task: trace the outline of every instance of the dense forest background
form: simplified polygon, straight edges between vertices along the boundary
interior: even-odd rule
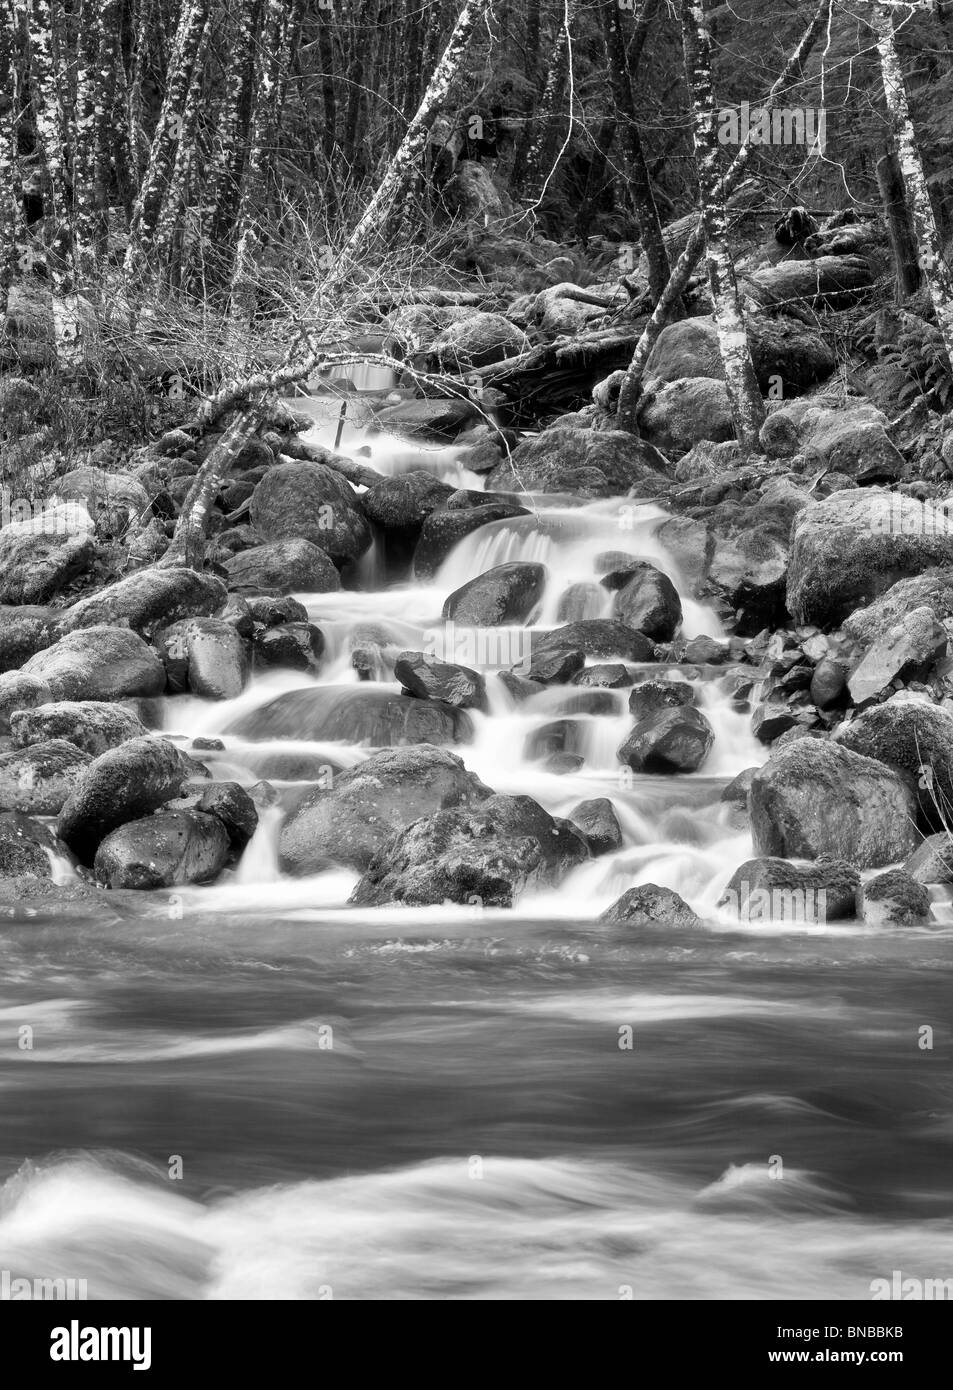
[[[230,374],[289,359],[299,342],[315,357],[314,332],[334,350],[354,328],[372,323],[412,286],[537,290],[554,280],[590,285],[624,276],[647,248],[646,210],[671,225],[697,206],[699,182],[681,8],[665,0],[492,0],[290,0],[2,0],[0,42],[0,304],[6,365],[49,368],[107,391],[173,384],[171,397],[209,391]],[[836,212],[879,216],[878,164],[893,147],[872,15],[889,11],[933,208],[945,242],[953,214],[953,4],[880,5],[838,0],[825,10],[811,53],[783,89],[784,106],[823,115],[824,141],[751,144],[741,218],[769,228],[792,209],[804,209],[818,223]],[[789,60],[816,7],[800,0],[703,6],[717,111],[759,107]],[[729,138],[717,147],[718,173],[726,172],[738,148]]]

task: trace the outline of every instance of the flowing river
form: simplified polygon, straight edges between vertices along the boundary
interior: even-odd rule
[[[267,809],[238,869],[210,887],[115,899],[115,907],[22,905],[0,918],[0,1268],[16,1276],[86,1279],[89,1298],[431,1299],[870,1298],[874,1279],[953,1277],[953,928],[942,918],[924,929],[737,923],[717,903],[733,870],[752,854],[750,837],[719,797],[728,780],[766,757],[720,668],[673,668],[652,667],[693,681],[717,739],[700,773],[676,778],[623,775],[614,753],[631,726],[626,690],[600,692],[599,713],[564,685],[519,705],[491,675],[487,713],[472,713],[475,739],[453,750],[495,791],[527,793],[559,816],[589,797],[610,797],[624,834],[623,848],[575,868],[559,887],[525,895],[512,912],[473,906],[367,910],[345,906],[358,874],[344,868],[292,879],[278,871],[279,808]],[[271,736],[267,707],[283,691],[309,689],[317,702],[400,688],[386,668],[359,685],[348,642],[356,626],[382,625],[398,649],[422,650],[448,592],[495,565],[514,559],[541,561],[550,573],[539,626],[556,627],[560,598],[571,584],[593,584],[595,557],[615,548],[662,567],[682,590],[686,635],[724,636],[713,613],[684,596],[687,586],[654,536],[662,514],[653,504],[535,498],[535,514],[492,524],[457,545],[431,583],[383,586],[379,556],[364,558],[360,591],[300,596],[329,644],[319,677],[289,672],[259,676],[235,702],[168,701],[167,733],[222,740],[224,750],[202,755],[214,776],[293,789],[295,770],[352,766],[369,751],[356,742]],[[705,921],[691,931],[601,925],[597,915],[629,887],[649,882],[677,890]],[[481,487],[449,449],[426,449],[345,429],[341,449],[368,448],[379,472],[425,467],[460,486]],[[582,767],[559,775],[543,766],[555,729]],[[331,424],[314,427],[313,439],[334,443]]]

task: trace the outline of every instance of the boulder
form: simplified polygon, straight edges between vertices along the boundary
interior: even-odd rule
[[[166,625],[180,618],[210,615],[223,609],[228,597],[226,586],[217,576],[182,567],[154,568],[136,572],[75,603],[61,615],[60,630],[66,634],[105,625],[131,628],[134,632],[146,634],[159,625]]]
[[[847,671],[844,663],[835,658],[825,657],[819,662],[812,675],[809,691],[811,701],[819,710],[826,710],[838,704],[844,695],[847,685]]]
[[[839,490],[823,501],[806,506],[796,518],[793,529],[787,588],[787,607],[797,623],[836,626],[860,606],[868,604],[901,579],[913,577],[934,566],[953,564],[953,530],[932,504],[920,502],[916,498],[875,488]]]
[[[286,692],[233,721],[224,732],[254,741],[290,738],[301,740],[344,742],[386,748],[408,744],[455,744],[473,741],[473,724],[466,711],[435,699],[419,700],[369,685],[317,686]]]
[[[867,925],[880,926],[905,925],[922,925],[933,920],[928,889],[903,870],[895,869],[860,884],[857,891],[857,914]]]
[[[608,798],[595,798],[580,802],[569,814],[570,821],[583,836],[592,856],[596,857],[619,850],[623,844],[622,832],[613,804]]]
[[[842,624],[845,640],[860,652],[865,653],[889,635],[893,629],[915,610],[928,608],[938,622],[942,623],[953,617],[953,570],[932,569],[914,577],[900,580],[871,602],[853,611]]]
[[[617,589],[614,605],[614,615],[628,627],[641,632],[655,642],[671,642],[682,621],[682,607],[677,590],[669,578],[650,563],[635,561],[628,565],[623,576],[614,572],[603,579],[603,585]],[[623,582],[614,582],[618,578]]]
[[[445,621],[481,628],[524,623],[541,601],[548,573],[543,565],[529,562],[512,562],[494,567],[452,592],[444,602],[442,616]]]
[[[388,433],[444,443],[453,441],[461,431],[478,417],[478,406],[468,399],[448,398],[411,399],[380,408],[376,413],[376,423]]]
[[[196,775],[197,765],[171,743],[159,737],[147,736],[132,739],[100,755],[85,768],[59,814],[56,832],[83,864],[91,865],[102,840],[112,831],[129,822],[145,816],[179,795],[183,783]]]
[[[938,660],[947,653],[947,632],[938,622],[932,609],[922,606],[906,614],[872,644],[848,680],[848,688],[852,701],[858,705],[884,694],[896,679],[921,679]]]
[[[16,712],[30,710],[51,700],[51,692],[45,682],[20,671],[11,671],[0,675],[0,734],[10,733],[12,715]]]
[[[927,836],[903,865],[904,872],[920,884],[953,883],[953,837],[948,830]]]
[[[631,689],[627,706],[637,722],[647,719],[663,710],[671,710],[693,705],[695,700],[694,688],[687,681],[658,679],[641,682]]]
[[[922,699],[896,696],[883,704],[871,707],[837,730],[834,736],[836,744],[904,773],[918,789],[921,822],[936,829],[942,829],[943,814],[953,805],[953,714]]]
[[[853,918],[855,911],[855,897],[861,875],[851,864],[835,859],[820,860],[805,866],[793,864],[782,858],[769,857],[749,860],[737,868],[717,905],[730,907],[742,921],[801,922],[820,925],[837,920]]]
[[[311,874],[339,863],[363,870],[391,837],[415,821],[442,811],[472,808],[491,797],[492,791],[466,769],[461,759],[439,747],[423,744],[411,749],[389,749],[377,753],[310,793],[285,821],[280,838],[280,861],[283,871],[297,875]]]
[[[614,619],[591,619],[572,623],[544,632],[536,631],[532,632],[532,653],[534,657],[551,650],[582,650],[587,656],[603,659],[616,658],[639,663],[655,661],[654,643],[643,634]]]
[[[662,925],[680,928],[690,928],[702,926],[701,920],[675,891],[652,884],[648,884],[629,889],[599,916],[599,921],[609,924],[644,925]]]
[[[458,708],[486,710],[487,706],[485,679],[481,674],[466,667],[438,661],[420,652],[407,651],[400,654],[395,663],[394,672],[396,678],[410,695],[425,699],[436,699]]]
[[[216,817],[224,826],[232,850],[240,853],[252,838],[258,826],[258,812],[254,801],[249,793],[237,782],[210,782],[200,790],[194,809],[198,812]]]
[[[260,668],[276,667],[315,672],[319,669],[325,646],[323,634],[315,625],[307,622],[288,622],[256,634],[254,641],[255,664]]]
[[[799,320],[779,315],[770,317],[751,315],[748,321],[749,346],[759,385],[764,393],[779,385],[787,397],[830,375],[835,365],[834,355],[822,336]],[[717,328],[713,316],[699,316],[680,320],[663,328],[646,364],[646,380],[656,378],[665,381],[702,377],[724,380],[724,370],[718,340]]]
[[[663,708],[638,722],[617,753],[619,760],[637,773],[662,774],[687,773],[697,771],[707,758],[714,741],[714,733],[706,717],[691,705],[678,708]]]
[[[17,749],[0,754],[0,810],[21,812],[43,816],[57,816],[91,760],[73,744],[61,739],[50,739],[26,749]]]
[[[256,487],[251,499],[250,510],[252,524],[265,541],[279,541],[294,537],[306,539],[325,552],[338,566],[361,557],[371,544],[371,531],[356,495],[341,475],[319,463],[296,461],[280,464],[270,469]]]
[[[701,440],[726,441],[734,438],[734,427],[727,391],[723,382],[707,378],[684,378],[669,382],[649,382],[643,391],[638,410],[638,423],[642,437],[671,459],[679,459]]]
[[[10,717],[12,741],[15,748],[26,748],[46,740],[65,740],[93,758],[132,738],[145,736],[148,731],[137,715],[130,709],[114,702],[86,701],[57,701],[41,704],[33,708],[20,708]]]
[[[361,503],[368,520],[387,531],[399,533],[415,542],[427,517],[447,501],[456,489],[423,469],[418,469],[386,478],[369,488],[362,496]]]
[[[498,362],[522,352],[528,345],[525,334],[501,314],[474,311],[445,326],[430,345],[429,353],[440,371],[459,373]]]
[[[95,540],[89,534],[73,535],[47,534],[43,532],[20,532],[16,526],[9,526],[0,531],[0,604],[23,605],[44,604],[57,595],[74,579],[90,570],[96,558]]]
[[[109,471],[89,465],[74,469],[54,481],[51,494],[54,501],[80,504],[103,534],[120,535],[150,518],[152,514],[150,496],[141,482],[130,473]]]
[[[6,673],[21,667],[33,655],[50,647],[56,639],[59,613],[51,608],[34,606],[0,606],[0,672]]]
[[[156,645],[167,672],[169,689],[177,694],[187,690],[200,697],[218,700],[234,699],[243,692],[249,673],[249,648],[232,625],[223,619],[199,618],[182,620],[164,628],[156,634]]]
[[[496,795],[472,808],[442,810],[416,821],[389,839],[373,859],[349,899],[357,907],[395,903],[407,905],[438,905],[447,901],[489,907],[511,907],[528,887],[557,884],[569,869],[589,856],[583,837],[565,823],[556,821],[530,797]]]
[[[96,882],[110,888],[144,890],[166,888],[179,884],[208,882],[217,876],[229,859],[229,840],[224,826],[217,817],[193,810],[159,810],[155,814],[122,825],[104,837],[95,854],[93,871]]]
[[[591,688],[622,689],[631,686],[632,678],[626,666],[620,663],[599,663],[584,668],[573,679],[573,684]]]
[[[294,593],[324,593],[338,591],[341,586],[338,570],[326,552],[308,540],[299,537],[276,541],[238,552],[224,564],[230,588],[244,593],[259,594],[266,592],[282,595]]]
[[[541,685],[563,684],[568,682],[585,667],[585,653],[578,649],[553,647],[536,653],[525,672],[526,678]]]
[[[788,458],[800,454],[803,468],[811,472],[823,471],[839,474],[864,484],[895,481],[903,472],[904,460],[887,433],[888,422],[884,414],[866,400],[828,407],[810,400],[801,400],[790,403],[768,415],[760,433],[760,443],[770,458]]]
[[[582,497],[610,497],[624,495],[637,485],[650,484],[653,492],[666,481],[669,471],[667,460],[647,440],[624,431],[581,429],[556,425],[522,440],[509,456],[488,474],[487,486],[502,491],[548,493],[570,493]]]
[[[163,693],[166,681],[165,669],[151,648],[134,632],[125,627],[95,626],[67,634],[52,646],[31,657],[22,668],[24,672],[45,682],[55,700],[115,700],[138,696],[149,697]]]
[[[757,856],[816,859],[829,855],[861,868],[877,867],[905,858],[920,838],[915,828],[916,794],[909,780],[874,760],[827,740],[801,739],[775,752],[752,778],[749,801],[753,843]]]

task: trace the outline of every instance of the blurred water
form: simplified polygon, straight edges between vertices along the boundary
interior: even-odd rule
[[[631,777],[614,756],[630,725],[627,690],[606,693],[606,713],[566,712],[566,688],[517,704],[489,671],[489,713],[472,713],[472,738],[454,749],[496,791],[528,793],[563,817],[583,798],[608,796],[624,832],[621,850],[577,867],[559,887],[527,895],[513,912],[454,907],[357,911],[345,906],[358,874],[347,868],[293,880],[278,874],[279,807],[266,811],[240,866],[214,886],[153,895],[112,894],[105,909],[23,903],[0,914],[0,1266],[14,1276],[86,1278],[91,1298],[498,1299],[739,1298],[867,1299],[874,1278],[953,1276],[952,926],[888,930],[734,924],[716,903],[752,843],[719,799],[729,778],[766,757],[718,670],[657,671],[690,680],[717,736],[709,761],[692,777]],[[273,672],[232,702],[168,701],[168,732],[222,737],[226,750],[205,756],[213,775],[257,782],[263,758],[294,751],[318,766],[351,767],[372,750],[356,742],[258,735],[267,704],[289,690],[398,692],[391,661],[401,648],[422,649],[451,590],[499,562],[534,558],[548,567],[546,594],[523,637],[556,625],[560,598],[570,584],[596,580],[601,554],[617,549],[659,564],[685,594],[683,578],[654,538],[662,513],[652,504],[532,499],[533,515],[488,527],[459,545],[430,585],[409,580],[387,591],[301,596],[329,642],[320,676]],[[631,885],[652,882],[677,890],[704,921],[692,930],[606,927],[597,915]],[[421,465],[468,487],[451,450],[425,450],[380,435],[370,442],[372,465],[390,473]],[[583,766],[561,777],[543,768],[536,743],[549,726],[565,718]],[[379,681],[359,685],[349,657],[355,629],[370,622],[384,629]],[[685,631],[722,636],[715,614],[685,597]]]

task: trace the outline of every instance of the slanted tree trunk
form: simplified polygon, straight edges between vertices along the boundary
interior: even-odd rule
[[[758,436],[766,414],[749,348],[746,324],[739,299],[732,255],[728,240],[728,217],[718,175],[718,145],[707,0],[682,0],[683,45],[687,78],[692,98],[693,139],[698,175],[702,225],[705,233],[707,269],[725,381],[737,438],[744,449],[756,453],[760,448]]]
[[[893,12],[884,5],[874,4],[871,22],[876,32],[886,105],[896,144],[898,160],[911,210],[919,249],[919,264],[930,295],[948,358],[953,365],[953,272],[944,259],[934,212],[910,114],[908,98],[895,41]]]
[[[918,290],[921,283],[918,242],[906,195],[906,191],[896,154],[890,150],[879,159],[876,167],[877,179],[897,277],[897,297],[902,299]]]
[[[490,0],[466,0],[443,53],[432,74],[429,85],[413,118],[377,189],[346,243],[338,260],[335,278],[340,279],[353,262],[356,255],[364,252],[371,241],[384,237],[418,171],[426,149],[429,132],[443,107],[459,71],[473,30],[486,13]]]
[[[674,267],[668,282],[641,335],[621,386],[616,417],[617,428],[638,433],[637,410],[646,363],[657,340],[684,292],[704,249],[705,235],[703,225],[698,221]],[[769,110],[783,94],[790,84],[800,76],[803,66],[828,22],[832,0],[820,0],[818,8],[794,52],[761,106]],[[727,199],[742,178],[750,159],[751,141],[750,133],[713,191],[718,199]]]
[[[632,200],[640,225],[641,242],[648,261],[649,289],[653,304],[658,301],[669,278],[670,268],[651,181],[643,150],[632,89],[633,70],[630,68],[618,0],[607,0],[602,9],[603,25],[612,91],[616,108],[621,118],[624,150]],[[642,12],[649,8],[648,0]]]
[[[196,474],[191,487],[183,503],[171,543],[159,563],[160,567],[186,566],[196,569],[203,568],[205,546],[211,510],[234,461],[259,429],[261,421],[260,408],[264,400],[263,396],[239,412],[228,428],[212,448]]]

